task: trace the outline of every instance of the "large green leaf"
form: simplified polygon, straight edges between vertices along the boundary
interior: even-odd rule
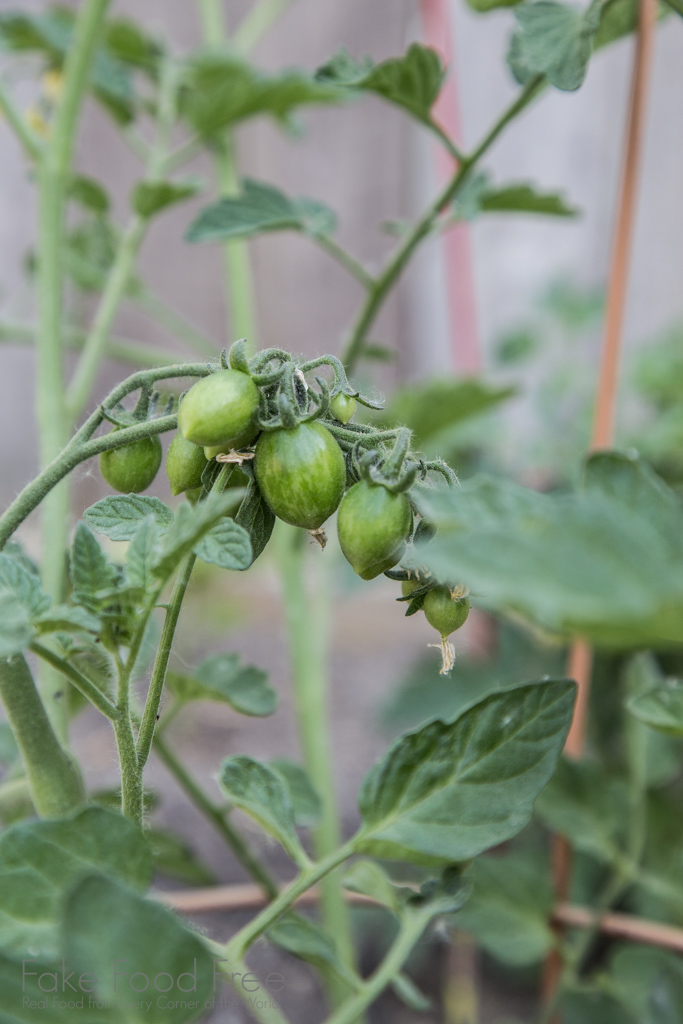
[[[536,812],[549,828],[567,838],[575,848],[608,862],[619,860],[625,825],[628,817],[628,796],[625,784],[620,780],[611,778],[596,765],[562,759],[551,781],[537,801]]]
[[[277,706],[277,692],[269,685],[267,673],[252,665],[243,665],[238,654],[228,653],[211,657],[202,662],[190,676],[171,673],[168,680],[169,686],[177,698],[183,701],[208,700],[226,703],[242,714],[258,717],[263,717],[274,713]]]
[[[186,237],[189,242],[209,242],[222,241],[234,238],[248,238],[262,233],[285,230],[295,230],[311,235],[331,234],[337,225],[335,215],[328,207],[309,199],[302,198],[294,199],[287,196],[275,187],[246,178],[242,184],[242,192],[236,196],[223,198],[203,209],[188,230]]]
[[[146,517],[152,516],[161,529],[167,528],[173,522],[173,511],[157,498],[142,495],[130,494],[129,495],[109,496],[89,507],[84,513],[83,517],[88,526],[96,533],[105,535],[113,540],[119,541],[132,540],[140,525]]]
[[[277,839],[294,860],[299,860],[302,852],[294,827],[293,809],[287,785],[280,773],[264,764],[244,755],[239,755],[223,762],[220,772],[219,782],[224,793],[231,803],[258,822],[264,830]]]
[[[633,454],[601,453],[588,460],[584,490],[574,494],[551,495],[538,493],[510,482],[481,476],[449,491],[422,493],[418,499],[420,508],[439,531],[433,543],[418,551],[418,556],[441,580],[465,582],[486,605],[519,614],[553,633],[583,636],[598,645],[625,647],[655,647],[683,642],[683,509],[677,496]]]
[[[181,97],[181,111],[197,132],[205,136],[211,135],[236,122],[258,115],[269,115],[279,120],[285,119],[297,108],[303,105],[337,102],[344,98],[343,92],[332,85],[318,81],[304,72],[294,70],[272,75],[264,75],[232,53],[210,53],[193,59],[186,71],[183,91]]]
[[[253,560],[250,536],[248,532],[231,517],[224,517],[199,541],[194,550],[198,557],[207,563],[217,565],[222,568],[236,571],[248,569]]]
[[[437,720],[401,737],[365,778],[358,801],[364,822],[358,841],[358,850],[387,858],[427,863],[465,861],[515,835],[529,820],[535,798],[551,776],[571,722],[575,687],[571,681],[558,680],[531,684],[491,695],[450,723]]]
[[[13,826],[0,836],[0,948],[13,955],[31,949],[31,955],[50,957],[57,955],[59,947],[57,930],[62,901],[75,882],[84,875],[97,871],[112,877],[130,886],[144,890],[151,880],[152,859],[142,834],[133,824],[119,814],[97,807],[89,807],[64,820],[23,823]]]
[[[375,65],[369,60],[357,62],[343,51],[318,70],[317,77],[320,81],[333,83],[359,90],[375,93],[405,109],[419,120],[426,122],[430,120],[432,108],[438,96],[445,77],[445,70],[436,51],[415,42],[402,57],[392,58]]]
[[[69,896],[64,914],[63,939],[67,962],[76,972],[94,975],[98,979],[96,991],[101,1000],[124,1006],[126,1024],[178,1024],[198,1018],[213,990],[213,962],[207,947],[170,912],[159,904],[144,899],[102,876],[91,876],[83,880]]]
[[[593,45],[593,39],[599,24],[601,4],[600,0],[594,0],[585,10],[552,0],[535,0],[535,2],[520,4],[515,10],[518,26],[508,59],[513,72],[518,81],[523,85],[534,75],[545,75],[553,85],[562,90],[573,91],[579,88],[585,77]]]
[[[531,965],[543,959],[553,946],[553,935],[548,923],[554,900],[554,895],[543,866],[519,855],[478,857],[467,874],[473,884],[473,892],[457,919],[457,926],[472,934],[478,944],[502,962],[517,966]]]

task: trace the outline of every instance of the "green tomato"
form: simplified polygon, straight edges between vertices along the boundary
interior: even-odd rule
[[[356,399],[341,392],[340,392],[332,398],[330,404],[330,410],[335,418],[344,424],[348,423],[353,417],[357,407],[357,403]]]
[[[428,622],[439,632],[440,636],[444,639],[463,625],[468,616],[470,608],[469,597],[463,596],[455,599],[451,596],[451,592],[447,586],[437,586],[427,593],[424,600],[423,610]]]
[[[356,573],[364,580],[369,580],[392,568],[401,559],[412,525],[412,510],[408,499],[405,493],[392,493],[384,487],[362,480],[351,487],[344,497],[340,506],[337,523],[338,537],[342,551]]]
[[[332,434],[320,423],[315,421],[303,423],[292,429],[280,429],[262,434],[255,447],[254,471],[262,496],[278,518],[290,524],[310,531],[319,529],[338,507],[343,495],[346,481],[346,468],[343,454]]]
[[[246,445],[256,438],[258,429],[254,421],[259,404],[259,390],[249,375],[237,370],[227,369],[218,371],[200,380],[190,388],[180,405],[178,416],[178,427],[186,439],[200,446],[228,446],[234,448]]]
[[[245,448],[252,444],[255,436],[253,431],[249,430],[243,436],[228,444],[209,446],[204,446],[204,454],[207,460],[214,460],[218,454],[227,454],[231,451]]]
[[[201,478],[207,462],[203,449],[189,441],[178,431],[169,447],[166,458],[166,470],[173,496],[201,487]]]
[[[140,493],[148,488],[156,476],[162,460],[162,447],[159,437],[155,435],[100,454],[99,461],[100,472],[103,478],[113,489],[123,493]]]
[[[423,583],[417,580],[406,580],[401,583],[402,595],[404,597],[408,597],[416,590],[424,585]]]

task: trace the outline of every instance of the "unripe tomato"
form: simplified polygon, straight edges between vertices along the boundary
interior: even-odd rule
[[[138,493],[147,489],[154,480],[162,460],[162,447],[159,437],[155,435],[100,454],[99,459],[100,472],[104,480],[114,489],[122,493]]]
[[[180,405],[178,416],[178,427],[186,439],[199,446],[223,446],[238,447],[246,445],[256,437],[257,427],[254,420],[259,404],[259,394],[257,386],[249,375],[237,370],[227,369],[218,371],[200,380],[190,388]]]
[[[372,484],[362,479],[346,493],[340,505],[337,523],[338,537],[342,551],[356,573],[364,580],[370,580],[391,568],[401,559],[412,524],[412,513],[408,497],[403,493],[392,493],[383,486]]]
[[[403,597],[408,597],[417,589],[423,586],[423,585],[419,580],[408,580],[402,581],[401,588]]]
[[[189,441],[178,431],[169,447],[166,458],[166,470],[172,493],[175,497],[183,492],[193,490],[201,487],[201,478],[207,462],[203,449]]]
[[[428,592],[424,599],[423,610],[428,621],[439,633],[441,637],[445,638],[463,625],[468,616],[470,608],[469,597],[465,596],[454,599],[448,587],[444,586],[437,586]]]
[[[340,392],[331,399],[330,406],[330,410],[333,416],[343,424],[348,423],[354,415],[357,407],[356,399],[341,392]]]
[[[252,444],[255,436],[251,429],[242,436],[244,440],[241,438],[235,439],[232,443],[212,446],[203,446],[204,454],[207,460],[214,460],[218,454],[227,454],[231,451],[245,448]]]
[[[346,482],[346,469],[344,457],[332,434],[319,422],[304,422],[292,429],[282,429],[262,434],[256,445],[254,464],[255,476],[263,497],[277,517],[292,525],[309,530],[317,530],[339,506]]]

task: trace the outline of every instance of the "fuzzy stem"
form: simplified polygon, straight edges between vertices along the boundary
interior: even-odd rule
[[[88,679],[73,666],[39,641],[32,641],[31,650],[50,665],[63,676],[92,704],[104,715],[112,721],[117,721],[118,713],[116,706]]]
[[[41,817],[59,817],[76,808],[84,799],[83,782],[77,765],[60,743],[47,715],[27,663],[23,655],[16,655],[0,662],[0,696],[22,756],[35,808]],[[66,703],[63,693],[64,685],[62,681],[62,702]]]

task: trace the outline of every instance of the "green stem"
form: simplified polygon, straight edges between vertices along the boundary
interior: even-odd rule
[[[455,197],[466,181],[474,167],[504,129],[529,103],[538,93],[545,83],[544,76],[536,76],[522,90],[518,97],[502,114],[488,133],[471,154],[463,158],[457,171],[432,204],[397,248],[381,273],[369,289],[367,298],[352,328],[343,361],[351,373],[361,357],[368,334],[388,294],[421,241],[430,234],[441,212]]]
[[[182,563],[175,581],[170,601],[167,608],[160,640],[152,672],[137,742],[137,755],[139,768],[142,771],[148,759],[155,731],[159,707],[175,632],[184,598],[196,560],[194,553],[189,553]]]
[[[252,973],[244,962],[233,958],[229,964],[225,960],[226,966],[217,970],[224,974],[226,981],[246,1004],[250,1015],[261,1024],[289,1024],[288,1020],[270,998],[254,1000],[240,982],[233,984],[233,977],[242,978],[246,975]],[[217,963],[221,958],[222,948],[214,943],[209,943],[205,940],[215,957]]]
[[[36,389],[36,406],[41,464],[44,468],[58,455],[68,439],[69,425],[64,396],[64,374],[62,358],[62,259],[65,206],[70,177],[76,127],[97,40],[109,0],[87,0],[81,6],[77,17],[73,40],[65,62],[63,94],[56,115],[51,137],[43,152],[38,169],[39,202],[38,225],[38,319]],[[69,489],[64,484],[46,498],[42,511],[42,575],[46,592],[56,601],[61,601],[64,590],[69,507]],[[41,681],[42,695],[59,736],[66,741],[68,726],[65,701],[58,702],[54,696],[63,683],[57,674],[48,670]]]
[[[35,808],[41,817],[60,817],[83,803],[84,791],[81,775],[76,763],[60,743],[47,715],[25,658],[20,654],[0,662],[0,696],[22,756]]]
[[[320,821],[314,831],[314,846],[317,859],[325,859],[339,847],[341,836],[331,754],[332,748],[329,725],[327,651],[329,609],[324,580],[319,580],[313,600],[308,593],[304,576],[305,532],[284,526],[281,532],[278,554],[288,634],[295,710],[306,769],[321,798],[322,810]],[[348,907],[343,895],[339,877],[333,873],[326,878],[322,888],[322,916],[328,933],[333,936],[341,957],[349,967],[354,967],[354,954]],[[331,998],[337,1003],[349,990],[339,980],[328,977]]]
[[[212,802],[175,755],[157,730],[153,740],[154,750],[195,806],[213,826],[230,848],[247,873],[260,885],[268,899],[274,899],[278,894],[278,887],[276,882],[264,866],[258,859],[239,832],[235,829],[225,816],[225,811]]]
[[[31,160],[38,161],[42,153],[42,146],[40,141],[31,129],[25,119],[15,105],[6,88],[5,84],[0,79],[0,111],[16,135],[26,154]]]
[[[291,4],[293,0],[260,0],[243,19],[233,36],[232,43],[235,49],[245,54],[251,51],[261,38],[282,15]]]
[[[316,235],[313,240],[362,284],[368,290],[374,286],[375,282],[373,277],[366,270],[361,263],[331,237],[327,235]]]
[[[364,1011],[372,1004],[399,973],[429,922],[431,916],[427,913],[414,913],[406,916],[402,924],[398,935],[386,956],[376,971],[362,986],[359,992],[346,1001],[342,1006],[327,1019],[326,1024],[353,1024]]]
[[[127,339],[110,335],[105,341],[103,351],[104,355],[122,362],[149,368],[171,365],[177,360],[178,354],[141,343],[133,339]],[[0,343],[34,344],[37,331],[31,325],[14,323],[0,323]],[[64,326],[64,343],[69,349],[82,350],[87,338],[86,332],[74,327]]]
[[[226,23],[224,9],[222,0],[198,0],[204,41],[209,47],[218,48],[224,45],[226,36]]]
[[[118,699],[117,703],[118,717],[114,724],[121,775],[121,812],[137,824],[142,826],[144,810],[144,799],[142,775],[138,765],[135,738],[130,711],[130,687],[129,670],[117,658],[117,666],[119,675],[118,686]]]
[[[119,717],[117,709],[111,700],[104,694],[88,679],[73,666],[39,641],[34,640],[29,648],[38,656],[49,664],[64,677],[105,716],[112,721],[116,721]]]
[[[289,910],[300,896],[338,867],[356,851],[352,840],[332,853],[326,858],[301,871],[295,880],[276,897],[272,902],[241,930],[223,947],[229,960],[237,959],[242,960],[249,947],[268,930],[277,919]]]

